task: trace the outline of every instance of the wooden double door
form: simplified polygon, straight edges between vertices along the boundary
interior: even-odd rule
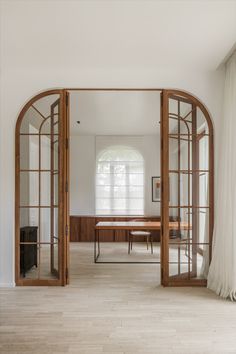
[[[16,130],[16,197],[15,220],[15,268],[17,285],[66,285],[69,281],[69,233],[70,229],[69,220],[69,92],[65,89],[48,91],[38,95],[29,101],[22,110],[17,121]],[[207,268],[211,257],[211,242],[213,226],[213,129],[209,115],[204,105],[191,95],[175,90],[159,90],[161,96],[160,119],[161,127],[161,144],[160,149],[161,165],[161,281],[164,286],[195,285],[205,285]],[[179,229],[174,238],[169,229],[169,221],[172,217],[179,221]],[[21,270],[22,259],[31,259],[27,253],[34,252],[34,260],[27,271]],[[34,237],[30,235],[26,238],[22,236],[27,228],[34,230]],[[199,149],[200,137],[206,140],[206,150]],[[188,230],[181,230],[181,220],[189,224]],[[202,155],[208,155],[205,160]]]

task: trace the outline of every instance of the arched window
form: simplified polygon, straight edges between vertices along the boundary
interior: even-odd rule
[[[142,156],[138,151],[131,147],[125,146],[110,146],[99,154],[97,158],[96,171],[96,215],[142,215],[144,212],[144,161]]]

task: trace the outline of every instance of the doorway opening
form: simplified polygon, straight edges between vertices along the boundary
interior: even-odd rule
[[[123,223],[138,222],[148,222],[160,221],[160,199],[152,200],[152,178],[160,179],[160,91],[147,92],[143,91],[70,91],[70,181],[71,195],[70,199],[71,229],[71,248],[75,247],[75,242],[89,242],[94,243],[94,228],[99,223],[111,223],[98,231],[100,253],[95,248],[95,262],[100,263],[160,263],[160,230],[141,230],[127,229]]]
[[[77,247],[84,247],[84,251],[94,243],[94,260],[106,263],[160,263],[161,283],[166,286],[193,285],[206,285],[206,277],[211,256],[211,245],[213,225],[213,130],[210,117],[204,105],[192,95],[177,90],[141,89],[63,89],[48,91],[36,96],[26,104],[19,116],[16,128],[16,285],[66,285],[69,281],[69,253],[75,254]]]

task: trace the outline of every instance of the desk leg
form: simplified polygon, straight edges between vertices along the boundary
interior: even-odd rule
[[[100,254],[100,245],[99,230],[95,229],[94,240],[94,263],[96,263],[98,258],[99,258]]]
[[[153,255],[153,237],[151,233],[150,238],[151,248],[151,252]]]
[[[100,255],[100,237],[99,230],[97,230],[97,234],[98,246],[98,258]]]
[[[130,254],[131,243],[130,238],[130,234],[128,234],[128,254]]]
[[[96,249],[97,235],[97,231],[95,228],[94,233],[94,263],[96,263]]]

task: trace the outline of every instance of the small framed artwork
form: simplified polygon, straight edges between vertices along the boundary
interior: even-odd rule
[[[152,178],[152,202],[160,202],[161,198],[161,180],[160,176],[155,176],[153,177]]]

